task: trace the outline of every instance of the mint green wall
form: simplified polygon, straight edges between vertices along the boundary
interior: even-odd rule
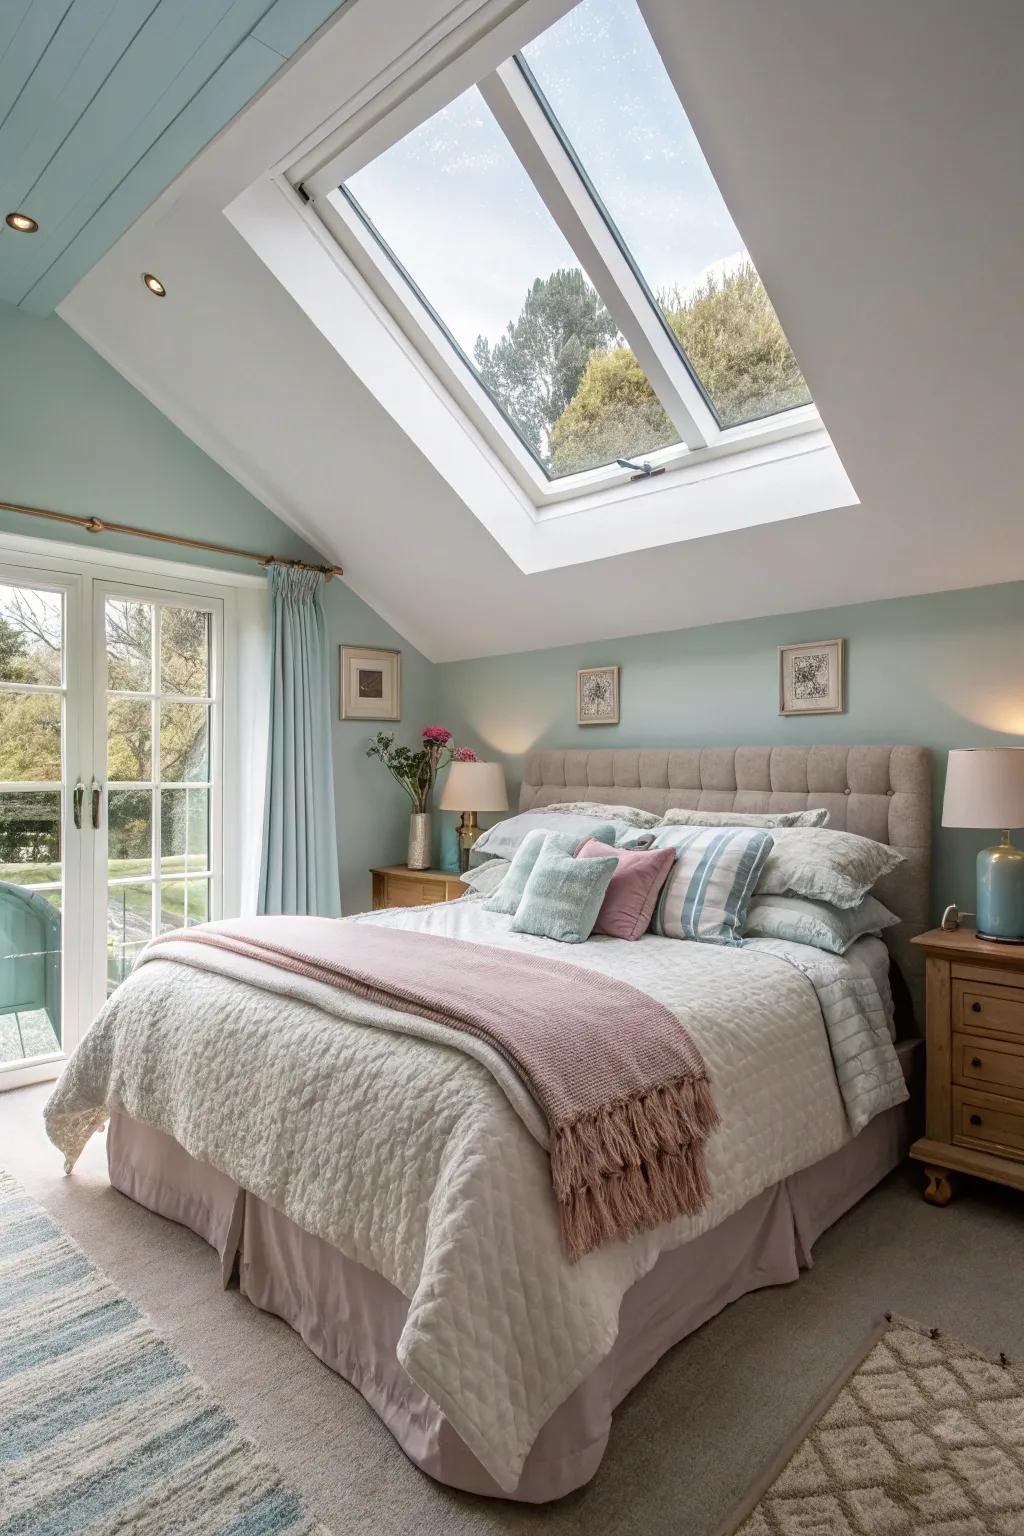
[[[0,500],[112,520],[288,556],[317,559],[317,554],[198,448],[58,318],[39,319],[0,302]],[[364,757],[371,727],[338,719],[338,645],[348,643],[394,647],[402,649],[404,710],[410,736],[429,720],[434,667],[341,582],[334,580],[325,589],[325,605],[333,650],[334,748],[343,899],[347,912],[369,905],[369,866],[402,860],[407,829],[404,806],[379,766]],[[0,511],[0,530],[89,547],[97,546],[219,568],[253,571],[251,564],[109,535],[97,535]]]
[[[465,741],[507,761],[510,795],[516,796],[524,756],[537,747],[578,747],[844,742],[925,744],[936,751],[936,820],[940,813],[946,749],[956,745],[1024,745],[1024,583],[1015,583],[639,637],[438,666],[437,715]],[[847,711],[840,715],[782,719],[777,712],[777,645],[841,636],[847,640]],[[992,838],[977,833],[937,829],[933,898],[937,914],[948,900],[974,910],[974,855]],[[575,722],[575,674],[578,667],[618,663],[622,669],[619,727],[578,727]]]

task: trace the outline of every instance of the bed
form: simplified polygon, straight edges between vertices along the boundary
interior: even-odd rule
[[[633,945],[611,938],[580,945],[572,961],[608,977],[627,976],[689,1020],[710,1070],[722,1123],[707,1151],[713,1196],[706,1209],[568,1263],[559,1245],[547,1157],[487,1068],[426,1032],[385,1029],[373,1001],[344,1000],[306,977],[269,987],[256,959],[225,975],[213,961],[193,969],[157,960],[143,967],[113,996],[57,1088],[50,1113],[68,1157],[109,1115],[108,1164],[115,1189],[206,1238],[252,1303],[285,1318],[321,1359],[360,1391],[411,1459],[435,1479],[474,1493],[538,1502],[562,1496],[594,1476],[611,1432],[614,1407],[667,1349],[747,1290],[796,1279],[818,1236],[902,1160],[908,1139],[905,1103],[854,1116],[840,1088],[829,1045],[828,989],[843,982],[841,965],[823,979],[764,940],[730,950],[649,936]],[[585,800],[649,809],[788,810],[826,806],[832,825],[893,845],[906,860],[876,891],[902,921],[885,936],[913,1000],[921,978],[909,939],[929,921],[931,756],[924,748],[872,746],[544,752],[527,763],[519,808]],[[517,950],[551,942],[515,935],[473,900],[379,913],[356,920]],[[900,1039],[894,1059],[909,1069],[913,1049]],[[897,1033],[914,1036],[913,1018],[902,1017]]]

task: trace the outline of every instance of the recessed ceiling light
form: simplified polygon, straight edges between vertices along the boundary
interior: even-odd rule
[[[152,273],[147,272],[142,274],[142,279],[146,287],[153,295],[161,298],[165,296],[167,291],[162,282]]]
[[[34,233],[38,231],[38,222],[26,213],[16,211],[7,214],[5,220],[6,224],[15,231],[27,233]]]

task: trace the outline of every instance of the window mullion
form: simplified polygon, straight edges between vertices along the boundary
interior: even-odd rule
[[[153,606],[153,668],[151,680],[153,693],[150,705],[151,714],[153,795],[152,812],[152,867],[153,877],[152,900],[152,931],[154,936],[160,935],[161,927],[162,905],[162,793],[161,789],[162,771],[160,740],[162,725],[162,708],[160,692],[162,682],[162,605],[157,601]]]
[[[708,404],[667,334],[647,295],[516,63],[510,59],[479,84],[479,89],[506,138],[557,225],[589,275],[683,441],[692,450],[716,443],[722,433]]]

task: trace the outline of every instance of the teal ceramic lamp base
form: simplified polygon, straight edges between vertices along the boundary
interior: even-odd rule
[[[1007,831],[1001,843],[983,850],[977,857],[977,895],[976,930],[979,937],[1001,942],[1024,944],[1024,851],[1013,845]]]

